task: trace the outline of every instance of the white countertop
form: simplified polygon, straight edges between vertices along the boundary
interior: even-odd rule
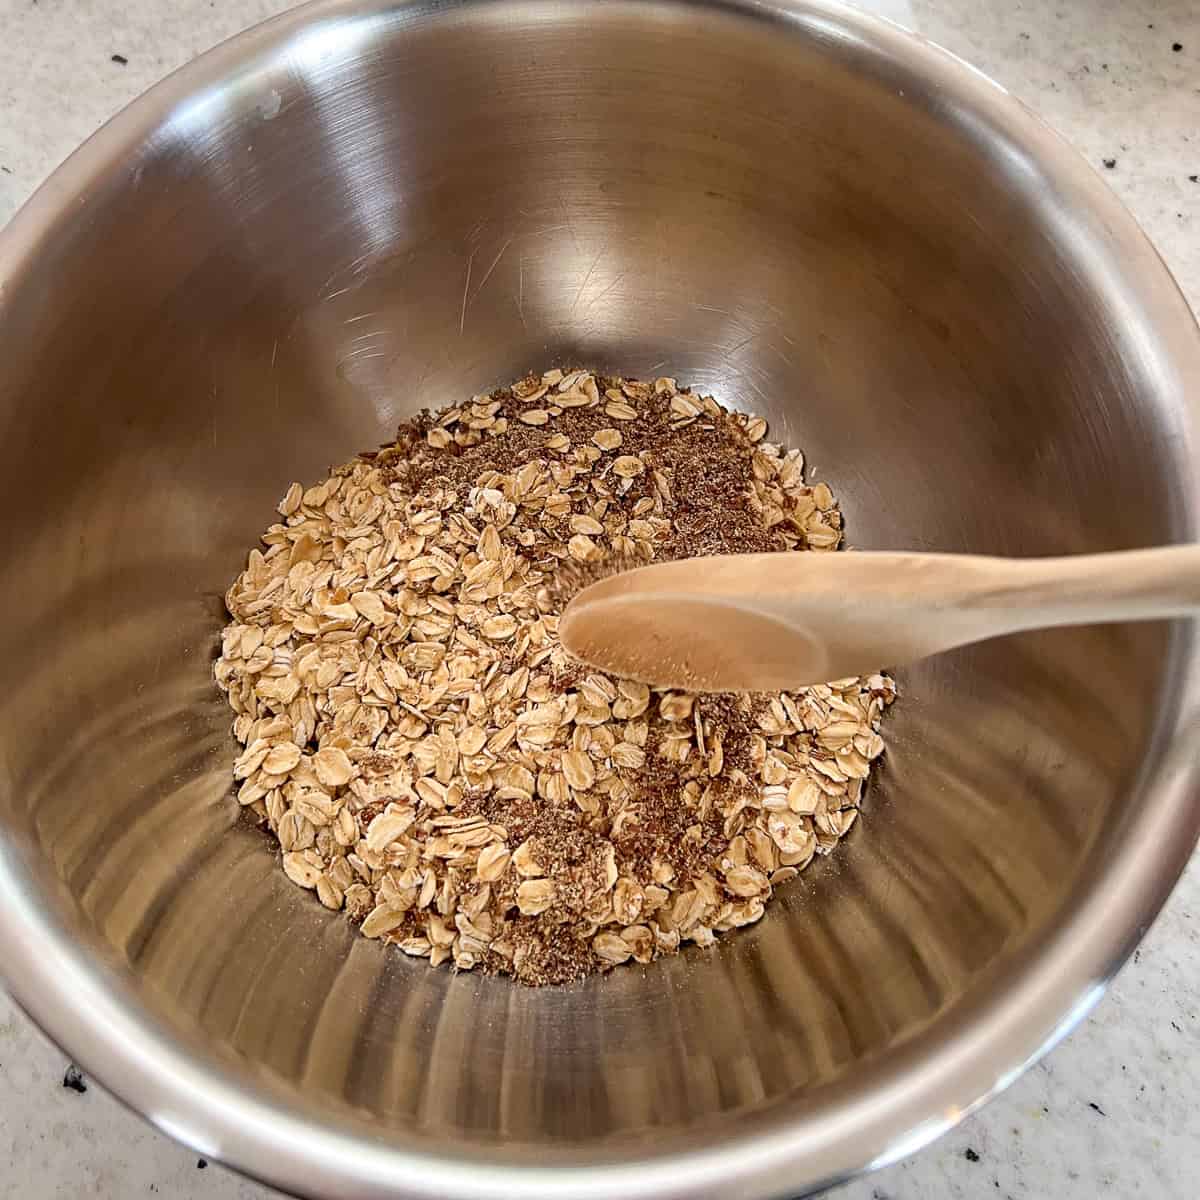
[[[915,1158],[837,1189],[836,1200],[941,1200],[994,1197],[998,1200],[1193,1200],[1200,1170],[1200,858],[1192,865],[1147,939],[1088,1021],[993,1103]],[[1150,234],[1192,305],[1200,310],[1200,6],[1192,0],[1060,0],[1059,4],[986,0],[863,0],[864,5],[904,20],[994,77],[1053,125],[1096,166]],[[241,28],[289,6],[287,0],[0,0],[0,223],[4,222],[50,170],[103,121],[171,69]],[[161,1196],[162,1200],[266,1200],[279,1194],[204,1161],[152,1129],[87,1080],[84,1092],[64,1085],[68,1060],[0,993],[0,1198]]]

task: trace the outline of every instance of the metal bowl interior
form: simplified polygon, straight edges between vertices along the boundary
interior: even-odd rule
[[[9,514],[0,635],[8,685],[0,702],[0,960],[19,1001],[106,1084],[175,1136],[296,1193],[364,1196],[767,1196],[799,1191],[919,1145],[1007,1080],[1081,1013],[1153,917],[1196,841],[1195,765],[1172,760],[1196,678],[1187,629],[1113,627],[1044,633],[981,646],[907,670],[864,822],[838,854],[783,890],[762,925],[676,959],[564,989],[525,991],[500,979],[435,971],[362,939],[282,877],[267,840],[240,822],[230,791],[228,715],[209,678],[226,588],[285,487],[388,437],[399,420],[552,363],[675,375],[765,416],[842,498],[852,545],[1033,555],[1124,548],[1194,535],[1200,346],[1189,312],[1146,240],[1083,163],[1000,91],[951,58],[890,27],[828,4],[597,0],[398,4],[330,0],[272,22],[206,56],[137,102],[60,170],[10,227],[0,248],[0,507]]]

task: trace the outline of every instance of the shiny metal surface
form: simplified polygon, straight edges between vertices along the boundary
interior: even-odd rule
[[[1128,216],[1076,155],[968,67],[890,27],[818,0],[783,4],[509,0],[396,5],[330,0],[274,21],[209,54],[134,104],[57,172],[0,239],[0,492],[8,533],[0,589],[0,966],[19,1001],[98,1078],[175,1137],[298,1194],[328,1197],[762,1197],[792,1194],[916,1148],[1008,1080],[1086,1010],[1158,909],[1196,841],[1200,816],[1184,721],[1195,700],[1197,656],[1188,628],[1124,627],[1049,632],[976,647],[905,671],[885,768],[850,844],[781,897],[763,924],[710,950],[565,990],[526,992],[497,979],[433,972],[358,938],[287,882],[229,797],[227,715],[209,680],[224,590],[284,486],[387,436],[398,419],[553,361],[676,374],[768,416],[842,497],[853,545],[1031,555],[1114,549],[1195,537],[1200,340],[1173,282]]]

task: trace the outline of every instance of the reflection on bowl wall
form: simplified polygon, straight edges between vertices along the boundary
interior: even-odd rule
[[[852,545],[1033,555],[1111,549],[1191,538],[1197,510],[1193,444],[1200,344],[1183,300],[1131,220],[1074,153],[970,69],[895,29],[819,0],[756,7],[733,0],[498,0],[459,4],[331,0],[282,17],[207,55],[130,108],[55,175],[0,241],[0,498],[9,529],[0,593],[6,686],[0,705],[0,962],[19,1001],[98,1078],[177,1137],[290,1190],[319,1196],[772,1196],[804,1189],[918,1145],[1010,1077],[1092,1000],[1158,908],[1197,838],[1193,765],[1172,763],[1196,676],[1188,630],[1156,626],[1053,631],[980,646],[902,672],[885,765],[851,839],[780,894],[760,926],[676,958],[564,989],[524,990],[503,979],[435,970],[364,939],[283,878],[268,840],[241,821],[230,791],[229,715],[210,678],[226,589],[286,486],[387,438],[400,420],[552,364],[674,376],[767,417],[842,499]]]

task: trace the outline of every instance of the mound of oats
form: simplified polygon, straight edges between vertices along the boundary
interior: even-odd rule
[[[394,444],[341,466],[314,487],[290,486],[273,524],[226,596],[231,617],[214,673],[236,715],[238,799],[275,833],[287,876],[375,937],[432,962],[507,972],[530,984],[561,982],[632,959],[641,963],[759,919],[774,888],[834,847],[855,821],[863,783],[883,746],[877,726],[895,691],[889,678],[846,679],[789,694],[743,697],[660,692],[580,668],[555,639],[566,565],[770,550],[833,551],[841,538],[841,516],[827,486],[804,484],[802,455],[764,442],[765,424],[659,378],[654,384],[556,370],[404,425]]]

